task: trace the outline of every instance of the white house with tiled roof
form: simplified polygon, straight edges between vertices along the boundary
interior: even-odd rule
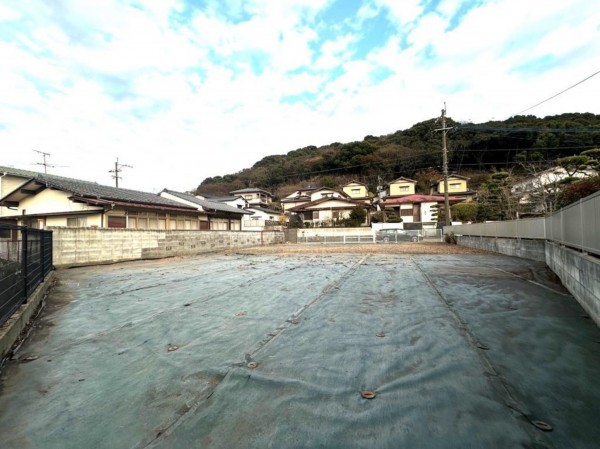
[[[249,206],[269,207],[273,200],[274,196],[269,192],[265,190],[258,188],[246,188],[228,192],[232,195],[236,196],[240,196],[246,200]]]
[[[365,208],[370,208],[360,201],[356,201],[342,196],[326,196],[319,199],[289,209],[289,213],[294,213],[300,215],[305,223],[309,222],[316,226],[324,225],[329,226],[339,221],[349,217],[352,210],[358,206]],[[364,225],[368,224],[368,212]]]
[[[112,187],[86,181],[0,166],[2,177],[0,204],[2,208],[2,221],[35,228],[44,228],[53,226],[144,229],[208,229],[208,213],[200,211],[194,207],[185,205],[152,193]]]
[[[167,198],[180,203],[194,207],[208,214],[209,222],[209,228],[212,230],[243,230],[243,221],[248,216],[252,215],[252,212],[235,207],[188,193],[179,192],[167,189],[163,189],[159,194],[162,198]]]

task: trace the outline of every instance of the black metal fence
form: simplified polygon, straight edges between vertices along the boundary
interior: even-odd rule
[[[48,231],[5,224],[0,224],[0,325],[4,324],[9,317],[26,301],[30,295],[52,269],[52,231]]]

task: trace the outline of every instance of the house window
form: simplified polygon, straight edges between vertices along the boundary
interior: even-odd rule
[[[319,212],[317,211],[313,211],[312,214],[312,219],[314,220],[318,220],[319,218]]]
[[[459,183],[450,183],[450,189],[453,190],[459,190],[461,188],[461,184]]]
[[[360,194],[360,188],[352,188],[351,191],[351,193],[356,194]]]
[[[111,228],[126,228],[126,217],[124,216],[108,216],[108,227]]]
[[[409,190],[409,186],[399,186],[399,191],[402,192],[408,192]]]
[[[67,227],[86,227],[87,225],[87,217],[85,216],[78,216],[74,217],[68,217],[67,220]]]
[[[412,216],[413,214],[413,213],[412,209],[401,209],[400,211],[400,215],[403,216]]]

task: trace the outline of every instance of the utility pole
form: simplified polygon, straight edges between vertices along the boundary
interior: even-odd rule
[[[43,165],[44,167],[44,173],[47,174],[47,168],[50,167],[54,167],[54,166],[49,164],[46,159],[48,156],[48,158],[52,155],[49,153],[37,150],[32,150],[42,155],[43,159],[43,162],[41,163],[35,163],[35,165]]]
[[[119,179],[121,179],[121,175],[120,177],[119,174],[122,170],[123,167],[133,168],[132,166],[124,164],[120,164],[119,161],[118,156],[115,162],[115,167],[113,170],[109,170],[110,173],[115,173],[111,176],[115,179],[116,184],[116,188],[119,188]]]
[[[448,180],[448,163],[447,146],[447,142],[446,135],[448,130],[453,128],[446,128],[446,104],[444,101],[444,107],[441,112],[442,128],[435,130],[438,131],[442,131],[443,153],[443,167],[444,189],[444,201],[445,205],[444,209],[444,221],[446,226],[451,225],[451,216],[449,203]]]

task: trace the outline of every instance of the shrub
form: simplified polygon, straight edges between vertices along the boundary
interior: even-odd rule
[[[588,196],[600,190],[600,176],[596,176],[589,178],[583,179],[563,187],[557,201],[556,208],[559,209]]]
[[[479,207],[477,203],[472,202],[458,203],[451,207],[453,219],[464,222],[473,222],[477,220],[478,209]]]
[[[452,232],[450,232],[445,234],[445,242],[449,244],[457,244],[457,239],[454,233]]]
[[[297,214],[295,214],[290,216],[288,223],[288,228],[301,228],[304,226],[303,221],[301,216]]]

